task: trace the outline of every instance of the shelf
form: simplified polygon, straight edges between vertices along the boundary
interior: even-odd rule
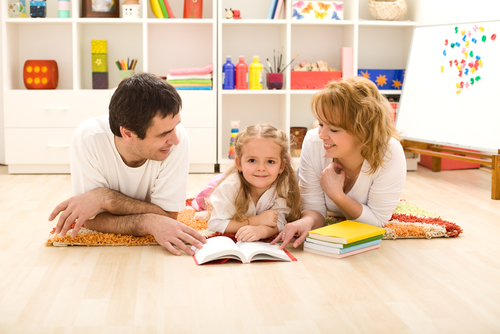
[[[282,19],[277,20],[265,19],[240,19],[236,20],[230,20],[222,21],[221,24],[224,25],[286,25],[287,21]]]
[[[17,24],[21,25],[28,24],[45,24],[49,25],[58,24],[66,24],[71,23],[74,21],[70,18],[60,18],[62,19],[54,18],[39,19],[33,18],[35,19],[29,18],[9,18],[4,21],[8,24]]]
[[[281,90],[271,90],[264,89],[260,90],[223,90],[220,92],[224,95],[282,95],[287,93],[287,91],[283,89]]]
[[[212,25],[215,21],[212,19],[185,19],[181,18],[177,19],[178,18],[170,19],[149,18],[145,21],[149,24],[155,24],[176,25],[180,24],[185,25],[203,25],[208,24]]]
[[[291,22],[292,26],[354,26],[355,22],[351,20],[339,20],[319,21],[296,21],[292,20]]]
[[[418,24],[417,22],[409,21],[388,21],[362,20],[357,23],[361,26],[376,26],[383,27],[381,26],[394,27],[412,27]]]
[[[401,95],[402,91],[403,90],[379,90],[380,94],[387,95]]]

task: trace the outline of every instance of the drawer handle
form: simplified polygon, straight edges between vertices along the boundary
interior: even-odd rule
[[[70,146],[69,144],[46,144],[47,147],[60,148],[66,148]]]
[[[69,110],[69,107],[65,106],[57,107],[47,106],[44,108],[46,111],[51,110],[61,110],[65,111]]]

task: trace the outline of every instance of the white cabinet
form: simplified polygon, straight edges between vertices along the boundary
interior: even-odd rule
[[[141,0],[142,17],[138,19],[106,18],[81,18],[81,1],[71,0],[71,18],[57,19],[57,1],[48,1],[48,16],[42,19],[20,18],[7,18],[7,10],[1,11],[3,58],[2,77],[3,81],[6,159],[10,173],[54,173],[69,172],[69,145],[74,129],[85,119],[106,114],[113,88],[117,86],[120,80],[115,60],[126,58],[138,58],[136,72],[144,71],[166,77],[170,68],[193,67],[203,67],[210,63],[216,64],[217,26],[216,22],[217,0],[204,0],[203,19],[182,19],[184,0],[169,0],[176,19],[157,19],[152,13],[148,0]],[[196,172],[213,172],[217,159],[217,111],[217,75],[214,79],[214,91],[179,91],[183,101],[182,122],[190,135],[198,140],[191,140],[191,152],[192,158],[190,170]],[[58,61],[59,83],[56,90],[28,90],[24,87],[22,68],[27,59],[52,59]],[[92,90],[91,40],[107,40],[109,90]],[[201,137],[203,144],[197,142]]]
[[[292,20],[293,7],[292,0],[286,1],[286,8],[276,20],[266,20],[270,0],[239,1],[235,0],[222,0],[218,15],[218,73],[221,78],[222,68],[227,56],[231,54],[233,63],[237,63],[240,55],[245,56],[245,62],[250,65],[253,56],[258,55],[262,64],[267,67],[267,57],[273,65],[273,51],[282,53],[284,58],[283,64],[287,64],[299,53],[297,60],[284,71],[284,86],[282,90],[267,90],[264,78],[263,90],[222,90],[222,82],[218,82],[218,160],[221,165],[221,170],[225,170],[234,163],[228,157],[230,138],[230,120],[240,120],[240,130],[254,123],[270,123],[289,133],[290,127],[311,127],[314,120],[310,110],[310,99],[316,90],[290,90],[290,70],[303,60],[310,62],[321,60],[326,61],[330,66],[340,70],[340,53],[342,47],[353,47],[353,71],[356,76],[358,68],[387,69],[398,69],[405,68],[409,52],[413,27],[419,20],[420,0],[407,0],[408,10],[403,20],[394,22],[373,20],[368,13],[368,0],[343,0],[344,20],[338,21],[302,21]],[[223,11],[230,8],[240,10],[242,20],[226,20]],[[386,94],[399,94],[399,91],[381,91]]]

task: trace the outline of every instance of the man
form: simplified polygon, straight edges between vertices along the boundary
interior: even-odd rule
[[[106,233],[111,233],[141,236],[150,234],[154,236],[158,243],[175,255],[181,254],[173,245],[177,246],[189,255],[195,254],[183,241],[200,248],[207,241],[198,232],[176,220],[178,214],[185,206],[185,201],[189,163],[189,141],[186,131],[180,124],[181,98],[174,87],[152,74],[141,73],[121,82],[110,101],[109,116],[97,117],[84,122],[76,129],[71,145],[71,173],[73,197],[59,204],[48,217],[50,222],[62,211],[56,227],[56,232],[64,236],[75,221],[76,223],[71,236],[75,237],[83,224],[90,229]]]

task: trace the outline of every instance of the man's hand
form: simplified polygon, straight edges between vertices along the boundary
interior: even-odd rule
[[[256,216],[253,216],[248,218],[250,227],[251,226],[262,226],[275,227],[277,226],[278,216],[278,211],[274,210],[267,210]]]
[[[170,252],[175,255],[181,255],[180,251],[173,247],[175,245],[186,253],[191,256],[195,254],[193,250],[183,242],[186,242],[194,246],[200,250],[206,242],[206,238],[204,237],[192,228],[173,219],[164,216],[154,215],[152,219],[148,219],[149,221],[145,222],[146,229],[149,234],[153,235],[157,242],[164,247]]]
[[[76,221],[75,227],[73,229],[71,237],[75,237],[82,226],[87,220],[98,214],[103,207],[103,200],[106,189],[104,188],[98,188],[86,193],[71,197],[58,205],[56,207],[49,216],[48,220],[52,221],[60,212],[64,212],[60,215],[56,228],[55,233],[64,237],[72,224]]]

